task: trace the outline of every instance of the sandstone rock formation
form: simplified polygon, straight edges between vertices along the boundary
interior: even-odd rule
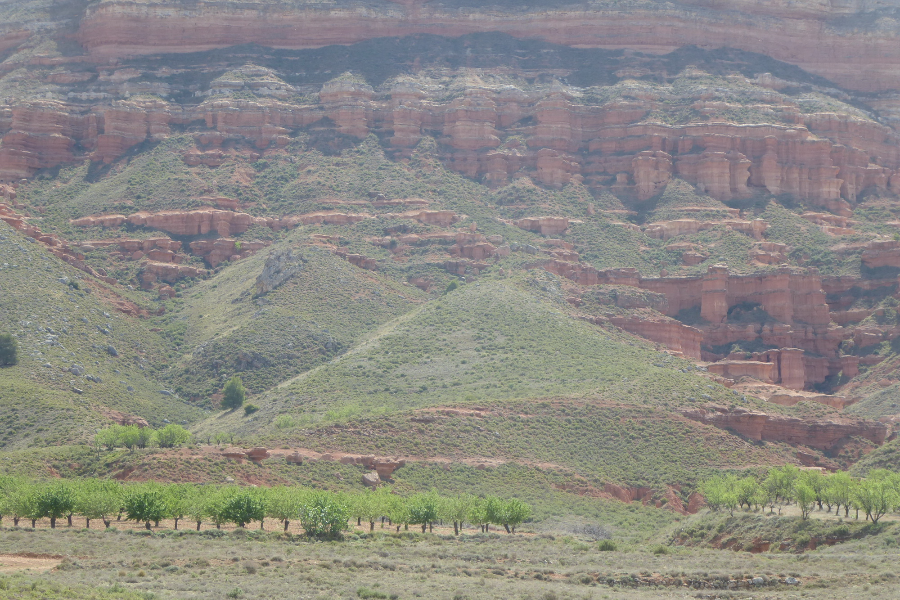
[[[807,446],[821,450],[829,450],[841,441],[853,436],[859,436],[881,446],[888,433],[888,427],[882,423],[860,420],[806,420],[798,418],[778,416],[738,409],[730,411],[721,407],[714,410],[694,409],[681,411],[686,417],[724,429],[728,429],[753,440],[778,441]]]
[[[537,38],[578,47],[645,48],[657,52],[687,45],[740,48],[790,62],[848,88],[869,91],[900,89],[900,78],[894,68],[900,57],[890,30],[853,17],[869,8],[858,3],[797,5],[782,1],[763,3],[738,2],[728,7],[738,15],[728,19],[705,3],[688,2],[667,7],[619,6],[596,12],[589,4],[572,4],[535,13],[504,10],[493,5],[473,5],[461,11],[455,5],[419,0],[379,6],[341,4],[339,8],[309,6],[298,12],[279,5],[250,4],[236,8],[227,3],[175,4],[159,0],[137,4],[116,0],[89,7],[77,37],[91,53],[102,57],[165,52],[193,52],[242,44],[258,44],[281,48],[316,47],[332,44],[347,44],[370,38],[425,33],[456,36],[477,32],[500,31],[524,38]],[[734,27],[737,18],[743,26]]]

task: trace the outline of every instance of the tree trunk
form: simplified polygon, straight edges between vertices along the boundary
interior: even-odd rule
[[[217,529],[221,529],[221,525],[220,523],[216,523],[216,527]]]
[[[264,519],[261,519],[260,522],[260,530],[264,530]]]
[[[146,521],[145,523],[145,527],[147,531],[151,530],[151,526],[150,521]]]
[[[284,522],[284,532],[287,533],[288,531],[289,524],[289,520],[285,519]]]
[[[90,529],[90,523],[91,519],[90,518],[86,518],[86,528]]]
[[[375,521],[370,521],[370,532],[374,531],[374,529]]]
[[[397,528],[397,532],[399,533],[401,526],[399,523],[396,527]]]
[[[357,526],[361,526],[361,517],[358,517],[357,522]]]
[[[504,523],[504,526],[508,534],[511,534],[511,531],[508,524]]]
[[[177,518],[174,518],[174,529],[177,530],[178,530],[178,522],[180,518],[179,517],[175,517]]]
[[[32,527],[32,529],[36,528],[36,520],[38,519],[31,519]]]
[[[422,533],[425,533],[426,531],[427,524],[426,523],[422,523],[421,528],[422,526]]]
[[[197,521],[196,524],[196,530],[199,531],[200,531],[201,526],[201,522],[199,521]]]
[[[159,520],[155,520],[154,522],[154,526],[158,528],[159,526]]]
[[[50,523],[51,529],[55,529],[56,523],[56,517],[50,517]]]
[[[385,518],[383,515],[381,518],[381,528],[384,528]]]
[[[111,521],[109,520],[104,519],[103,521],[106,529],[110,528],[111,524]]]
[[[429,528],[429,532],[433,532],[433,523],[429,522],[428,526]]]
[[[14,523],[14,527],[18,527],[18,522],[19,524],[20,517],[14,516],[13,519]]]
[[[454,533],[455,535],[459,535],[459,533],[458,522],[454,520],[453,522],[454,528]]]
[[[68,526],[68,527],[72,527],[73,523],[72,522],[72,516],[70,513],[68,516],[67,514]]]
[[[121,521],[122,517],[122,513],[121,510],[118,514],[116,521]]]

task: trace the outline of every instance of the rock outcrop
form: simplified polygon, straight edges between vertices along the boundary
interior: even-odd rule
[[[797,5],[782,1],[762,3],[735,2],[727,6],[729,13],[710,8],[709,4],[690,2],[665,6],[611,5],[600,12],[587,3],[511,11],[500,6],[473,4],[460,11],[458,5],[420,0],[379,5],[339,3],[338,7],[309,5],[299,12],[282,5],[260,3],[236,6],[225,2],[173,3],[160,0],[138,3],[116,0],[88,7],[77,36],[90,53],[102,58],[169,52],[194,52],[243,44],[256,44],[280,48],[307,48],[352,43],[371,38],[423,34],[458,36],[470,33],[497,31],[524,38],[536,38],[577,47],[638,48],[659,52],[688,45],[739,48],[792,63],[847,88],[865,91],[900,89],[900,77],[895,69],[900,57],[891,29],[861,16],[871,7],[860,3]]]
[[[277,250],[267,257],[262,270],[256,281],[256,289],[258,294],[268,293],[278,287],[302,269],[304,260],[302,256],[294,254],[291,248]]]
[[[690,419],[733,431],[752,440],[774,441],[807,446],[825,451],[829,450],[842,441],[854,436],[859,436],[872,442],[877,445],[884,443],[888,433],[888,428],[885,424],[873,421],[857,420],[830,420],[804,419],[780,416],[738,409],[730,411],[722,407],[714,410],[694,409],[681,411],[683,415]]]

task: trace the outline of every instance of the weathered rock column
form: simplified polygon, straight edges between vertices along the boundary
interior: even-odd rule
[[[703,279],[701,303],[701,317],[711,323],[722,323],[726,318],[728,309],[727,296],[727,286],[729,274],[727,266],[721,265],[715,265],[710,267]]]
[[[779,366],[780,377],[782,386],[790,389],[796,389],[800,390],[804,389],[806,381],[806,376],[803,356],[805,352],[801,349],[795,348],[782,348],[780,351]]]

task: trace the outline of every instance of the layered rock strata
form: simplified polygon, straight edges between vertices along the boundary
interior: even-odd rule
[[[715,410],[693,409],[681,411],[687,418],[712,425],[718,428],[731,430],[750,439],[760,441],[780,441],[792,444],[807,446],[824,451],[829,450],[842,441],[854,436],[860,437],[879,445],[883,444],[889,432],[888,427],[881,422],[858,420],[805,420],[800,418],[779,416],[739,409],[731,410],[716,408]]]
[[[733,1],[718,11],[707,3],[688,0],[674,4],[604,5],[600,11],[592,3],[580,2],[537,10],[519,7],[514,11],[504,5],[413,0],[397,3],[352,3],[346,0],[332,5],[306,5],[300,10],[273,3],[188,2],[129,2],[118,0],[89,6],[77,37],[92,54],[102,57],[171,52],[193,52],[242,44],[256,44],[279,48],[303,48],[352,43],[370,38],[422,34],[458,36],[466,33],[500,31],[522,38],[537,38],[571,46],[644,49],[656,53],[687,45],[739,48],[765,54],[791,63],[852,89],[876,91],[900,88],[900,77],[896,68],[900,57],[893,29],[862,17],[872,7],[858,2],[809,5],[781,1],[761,3]],[[11,44],[18,40],[22,33],[13,33]]]

